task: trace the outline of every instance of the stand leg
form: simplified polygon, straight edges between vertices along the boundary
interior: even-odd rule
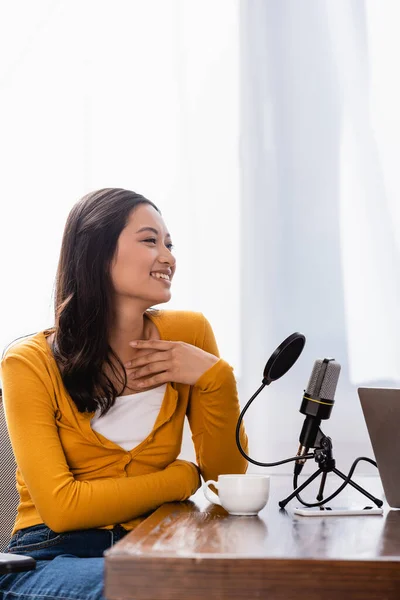
[[[379,507],[383,506],[383,502],[370,494],[365,490],[357,484],[350,479],[348,483],[356,489],[367,497]],[[333,472],[344,480],[348,479],[347,478],[342,472],[335,468],[333,468]]]
[[[321,480],[321,482],[318,495],[317,496],[317,500],[319,503],[322,499],[323,501],[323,494],[327,476],[327,472],[323,472]]]
[[[279,507],[284,508],[288,502],[292,499],[299,493],[308,485],[315,479],[317,478],[322,471],[319,469],[311,475],[304,483],[294,490],[295,491],[291,494],[285,499],[281,501],[279,501]]]

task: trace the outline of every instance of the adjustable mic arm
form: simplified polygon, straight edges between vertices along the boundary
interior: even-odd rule
[[[241,413],[239,417],[236,429],[236,442],[238,449],[244,458],[249,462],[257,466],[268,467],[278,466],[279,465],[298,460],[298,456],[293,457],[279,461],[270,463],[265,463],[257,461],[248,456],[243,449],[241,445],[240,438],[240,427],[244,416],[251,404],[258,395],[264,388],[264,387],[270,383],[263,380],[263,382],[259,389],[256,391],[247,403]],[[314,458],[314,454],[309,454],[305,453],[302,457],[303,462],[308,459]]]

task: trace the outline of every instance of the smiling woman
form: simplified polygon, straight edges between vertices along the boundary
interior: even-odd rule
[[[65,227],[57,275],[54,326],[11,347],[2,362],[3,395],[9,431],[17,463],[17,479],[21,500],[8,551],[34,556],[40,568],[29,573],[1,576],[0,592],[17,594],[20,599],[77,597],[81,600],[102,598],[103,551],[139,524],[144,516],[165,502],[186,500],[200,487],[200,474],[206,479],[216,479],[222,473],[244,473],[247,465],[236,446],[235,430],[240,410],[232,367],[220,357],[211,326],[200,312],[153,310],[154,305],[169,302],[176,263],[172,250],[171,236],[157,207],[143,196],[121,188],[107,188],[88,194],[73,207]],[[178,459],[186,416],[191,429],[197,464]],[[241,444],[245,450],[248,442],[242,427]]]
[[[173,247],[170,235],[167,231],[161,215],[152,204],[141,203],[130,215],[127,223],[119,238],[111,272],[111,276],[116,298],[128,298],[131,303],[132,298],[137,298],[138,306],[143,306],[144,297],[151,301],[151,305],[165,302],[169,300],[171,295],[169,290],[176,266],[175,260],[171,252]],[[159,284],[154,286],[154,280]]]

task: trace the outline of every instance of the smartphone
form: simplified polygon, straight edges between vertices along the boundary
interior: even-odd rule
[[[312,507],[296,507],[294,510],[294,514],[304,516],[325,517],[332,516],[355,515],[383,515],[383,508],[367,506],[363,508],[358,507]]]
[[[0,574],[5,574],[15,572],[27,571],[32,570],[36,568],[36,561],[31,557],[22,555],[6,553],[0,553]]]

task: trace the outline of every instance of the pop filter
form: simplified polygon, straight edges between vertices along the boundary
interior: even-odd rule
[[[269,359],[265,367],[263,375],[263,384],[267,385],[283,376],[296,362],[303,350],[306,340],[303,334],[297,332],[292,334],[288,337],[278,346]]]
[[[236,440],[237,446],[241,454],[250,462],[258,466],[269,467],[280,465],[292,461],[298,460],[298,456],[271,463],[264,463],[254,460],[247,455],[243,449],[240,442],[240,428],[244,415],[253,401],[264,388],[267,385],[283,376],[295,363],[299,357],[304,347],[306,339],[303,334],[296,332],[287,337],[276,349],[269,358],[264,370],[262,384],[249,400],[240,414],[236,429]],[[314,454],[307,454],[302,458],[312,458]]]

